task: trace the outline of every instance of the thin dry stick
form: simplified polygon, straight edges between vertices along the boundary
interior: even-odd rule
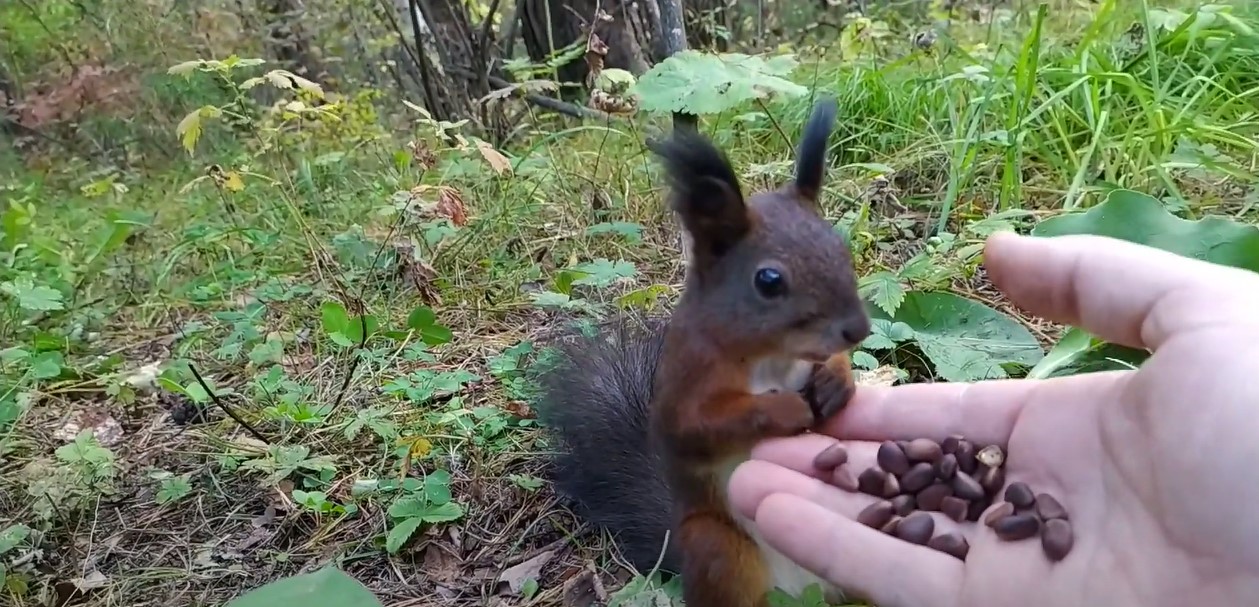
[[[269,446],[271,443],[267,438],[256,429],[246,422],[235,412],[223,402],[218,397],[202,378],[198,372],[194,364],[190,362],[189,367],[194,377],[198,383],[206,392],[213,402],[235,421],[244,428],[256,438]]]

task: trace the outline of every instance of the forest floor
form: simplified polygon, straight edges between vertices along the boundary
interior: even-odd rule
[[[107,170],[83,161],[11,168],[0,208],[0,377],[0,595],[5,605],[220,605],[268,582],[334,564],[369,588],[386,606],[668,604],[677,587],[660,587],[623,565],[611,540],[576,516],[546,482],[546,435],[536,422],[528,368],[552,330],[618,310],[665,311],[680,289],[680,249],[675,227],[663,210],[664,187],[642,140],[667,122],[653,116],[575,127],[539,111],[529,143],[443,145],[437,126],[415,116],[382,120],[357,98],[300,129],[268,116],[247,136],[207,120],[193,154],[167,171]],[[1038,55],[1029,43],[1036,8],[975,9],[953,24],[950,52],[914,53],[911,29],[876,21],[865,36],[798,51],[792,82],[837,96],[842,110],[823,198],[828,217],[851,237],[864,295],[885,318],[859,362],[878,381],[954,381],[1025,373],[1058,343],[1065,328],[1025,317],[983,278],[981,242],[996,229],[1030,230],[1062,215],[1087,219],[1044,229],[1154,238],[1156,227],[1210,215],[1230,217],[1240,239],[1255,220],[1256,13],[1215,8],[1141,10],[1102,4],[1055,3],[1046,16]],[[704,117],[704,129],[730,154],[749,191],[779,185],[791,175],[791,147],[811,104],[806,94]],[[1073,371],[1133,354],[1101,350]],[[1119,216],[1083,212],[1105,201]],[[168,156],[185,153],[172,133]]]

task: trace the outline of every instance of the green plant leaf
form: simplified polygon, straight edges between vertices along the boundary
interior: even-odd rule
[[[1103,202],[1084,212],[1062,215],[1043,220],[1032,229],[1032,235],[1046,237],[1073,234],[1101,235],[1150,246],[1200,260],[1259,272],[1259,227],[1238,223],[1222,217],[1208,217],[1197,220],[1185,220],[1170,214],[1159,200],[1139,192],[1122,189],[1111,191]]]
[[[9,295],[15,299],[20,307],[29,311],[48,311],[64,309],[61,293],[53,288],[41,285],[36,285],[30,277],[23,276],[11,281],[0,283],[0,291]]]
[[[29,535],[31,530],[28,526],[21,524],[14,524],[0,531],[0,556],[21,544]]]
[[[447,343],[452,339],[453,335],[449,328],[438,323],[435,312],[430,308],[425,306],[419,306],[411,311],[408,316],[407,325],[418,333],[425,344],[432,346]]]
[[[775,94],[798,96],[808,93],[808,88],[784,79],[798,65],[793,55],[782,55],[769,59],[737,53],[712,54],[691,49],[676,54],[655,65],[631,87],[630,93],[639,96],[641,109],[648,112],[700,114],[715,114],[731,109],[748,100],[763,98]]]
[[[637,271],[633,263],[621,260],[613,261],[602,257],[593,261],[575,266],[567,271],[581,274],[572,280],[571,285],[589,285],[599,287],[606,287],[621,279],[633,277]]]
[[[897,310],[904,300],[906,291],[897,275],[887,271],[879,271],[864,277],[859,280],[858,290],[861,297],[871,302],[889,315],[895,315]]]
[[[364,586],[356,580],[333,566],[328,566],[313,572],[292,576],[272,582],[250,591],[228,603],[226,607],[271,607],[275,605],[289,605],[300,604],[304,607],[383,607],[382,603]]]
[[[1041,379],[1049,377],[1056,371],[1073,363],[1090,351],[1105,342],[1076,327],[1070,327],[1044,357],[1027,374],[1028,379]]]
[[[338,302],[331,301],[321,304],[321,311],[322,325],[325,332],[330,335],[338,333],[344,334],[349,324],[349,317],[344,306]]]
[[[389,532],[386,538],[386,550],[392,554],[396,554],[401,547],[405,544],[424,521],[418,517],[401,519]]]
[[[1044,353],[1035,337],[1016,320],[982,304],[950,293],[913,291],[908,293],[894,320],[905,323],[914,333],[914,338],[919,347],[935,366],[937,374],[949,381],[968,381],[1008,377],[1002,364],[1015,363],[1032,366],[1043,358]]]

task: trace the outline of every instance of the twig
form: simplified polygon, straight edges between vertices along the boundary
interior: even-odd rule
[[[201,377],[196,369],[195,365],[189,362],[189,367],[198,384],[202,387],[213,402],[235,421],[244,428],[257,439],[270,446],[271,442],[265,436],[245,421],[223,402],[217,396]]]

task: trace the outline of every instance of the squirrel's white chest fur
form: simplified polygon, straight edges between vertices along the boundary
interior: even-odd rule
[[[762,539],[750,520],[731,510],[730,514],[754,540],[758,545],[765,563],[770,573],[772,585],[796,597],[807,587],[816,583],[823,589],[826,600],[831,603],[843,602],[844,597],[840,589],[820,578],[783,555]],[[779,359],[766,359],[755,364],[751,373],[748,387],[749,391],[756,394],[788,391],[797,392],[803,389],[810,378],[813,364],[805,360]],[[750,457],[745,451],[723,462],[719,469],[720,486],[724,488],[736,468]]]

